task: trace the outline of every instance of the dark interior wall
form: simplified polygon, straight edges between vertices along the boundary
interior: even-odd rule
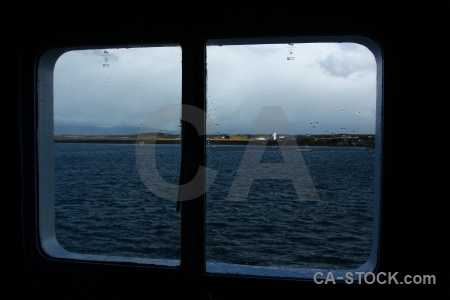
[[[2,132],[4,137],[2,156],[2,184],[0,200],[1,205],[0,212],[1,248],[0,252],[2,255],[0,288],[4,296],[9,295],[18,296],[23,295],[23,288],[26,276],[21,226],[20,171],[20,157],[18,121],[18,101],[20,89],[19,77],[20,39],[20,10],[17,2],[7,1],[1,4],[0,13],[0,32],[1,44],[0,51],[3,63],[0,69],[1,111]]]
[[[21,59],[41,46],[88,42],[145,43],[148,36],[166,42],[167,36],[188,39],[198,36],[222,37],[251,34],[367,34],[379,41],[382,47],[385,62],[383,184],[380,271],[416,275],[437,275],[438,285],[442,287],[448,280],[449,259],[444,252],[444,243],[448,238],[447,198],[445,189],[446,165],[445,143],[447,131],[446,118],[447,87],[446,30],[449,24],[442,7],[429,3],[414,7],[406,5],[397,7],[375,3],[354,6],[294,3],[257,3],[207,2],[202,5],[172,1],[168,4],[155,4],[142,1],[111,2],[69,1],[8,1],[1,5],[0,25],[2,62],[2,94],[3,153],[1,210],[2,250],[2,292],[11,291],[11,295],[29,295],[29,289],[39,285],[44,290],[52,286],[39,276],[40,269],[29,263],[22,234],[23,209],[21,134],[27,135],[26,128],[21,128],[21,101],[29,101],[29,92],[24,92],[21,85]],[[94,282],[63,273],[73,280],[79,280],[80,289],[98,299],[101,293],[113,296],[117,284],[122,284],[121,292],[149,281],[138,277],[146,274],[138,272],[129,276]],[[245,287],[237,280],[231,278],[223,281],[212,279],[200,287],[206,295],[211,289],[218,297],[235,296],[235,288],[243,288],[250,294],[258,294],[259,280],[245,282]],[[412,294],[417,291],[434,292],[437,286],[374,286],[353,288],[332,286],[331,291],[399,291]],[[266,293],[281,294],[280,288],[296,291],[296,283],[280,285],[276,281],[265,283]],[[61,273],[46,270],[46,276],[56,280]],[[101,274],[108,274],[106,268]]]

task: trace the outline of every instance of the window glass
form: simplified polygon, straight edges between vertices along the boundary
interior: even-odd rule
[[[207,131],[207,168],[217,173],[206,194],[206,248],[207,272],[300,276],[317,269],[346,270],[359,268],[367,264],[376,246],[376,234],[378,195],[378,147],[376,134],[379,126],[378,67],[373,53],[366,46],[353,42],[277,43],[234,44],[212,42],[207,47],[207,116],[209,120]]]
[[[206,191],[206,272],[278,276],[312,277],[315,270],[351,270],[372,271],[377,259],[380,197],[382,72],[381,53],[374,42],[363,38],[338,37],[315,40],[301,38],[250,40],[209,41],[206,47],[206,113],[187,105],[182,106],[190,123],[206,122],[206,180],[204,188],[200,182],[180,188],[181,142],[181,46],[159,46],[131,48],[51,50],[42,56],[38,70],[38,88],[39,222],[42,247],[50,256],[85,260],[130,261],[147,264],[180,265],[181,219],[177,193],[199,196]],[[194,238],[194,232],[187,232],[186,238]]]
[[[73,50],[62,54],[55,64],[53,81],[54,87],[53,103],[54,119],[54,233],[59,245],[73,257],[98,259],[98,256],[107,256],[108,260],[130,260],[147,261],[168,264],[178,264],[180,255],[180,212],[176,210],[176,195],[180,166],[180,128],[179,124],[181,97],[181,48],[177,46]],[[162,184],[174,193],[175,197],[163,196],[158,190],[157,184]],[[163,113],[171,106],[171,113]],[[41,201],[49,201],[47,195]]]

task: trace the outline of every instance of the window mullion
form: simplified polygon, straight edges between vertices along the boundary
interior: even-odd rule
[[[182,115],[181,128],[182,142],[181,155],[180,186],[189,183],[196,177],[201,185],[195,185],[197,192],[200,196],[193,199],[181,201],[181,267],[182,271],[189,275],[196,275],[200,276],[204,274],[205,264],[205,174],[197,171],[205,165],[206,117],[206,113],[195,114],[194,118],[200,118],[203,120],[196,120],[195,126],[186,120],[192,120],[192,110],[204,112],[205,110],[205,78],[206,74],[205,67],[205,44],[203,39],[192,37],[182,42]]]

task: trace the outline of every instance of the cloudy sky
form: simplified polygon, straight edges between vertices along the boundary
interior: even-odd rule
[[[261,133],[262,128],[258,128],[262,117],[268,131],[277,132],[276,124],[282,123],[285,134],[358,133],[374,133],[376,110],[376,65],[374,55],[364,46],[354,43],[283,43],[285,44],[207,46],[207,113],[209,134],[252,133]],[[93,126],[100,128],[129,127],[136,131],[151,118],[168,106],[181,104],[181,48],[176,46],[158,47],[67,51],[56,61],[54,77],[54,114],[55,128],[62,125],[78,127]],[[179,122],[172,119],[161,125],[160,131],[177,131]],[[274,114],[262,114],[263,108],[274,108]]]

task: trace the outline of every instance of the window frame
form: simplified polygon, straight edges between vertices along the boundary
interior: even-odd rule
[[[40,57],[48,49],[40,49],[39,54],[34,57],[33,70],[28,69],[24,77],[28,77],[28,84],[33,86],[33,95],[32,110],[29,103],[24,103],[23,128],[34,127],[33,132],[24,131],[23,142],[24,149],[33,149],[24,162],[35,167],[26,170],[32,175],[23,184],[27,186],[35,186],[24,194],[25,198],[32,198],[34,201],[25,201],[25,218],[27,224],[25,234],[29,240],[34,240],[35,244],[28,247],[39,264],[60,266],[80,266],[83,271],[104,263],[94,259],[92,262],[74,260],[62,252],[60,258],[47,255],[47,242],[54,243],[55,239],[51,235],[52,222],[43,224],[39,221],[47,218],[46,212],[52,212],[48,204],[43,206],[40,200],[48,191],[39,184],[46,175],[39,166],[42,154],[49,149],[39,149],[39,142],[42,132],[41,127],[49,125],[40,123],[42,109],[39,98],[43,93],[48,96],[51,91],[49,84],[52,80],[51,69],[47,67],[52,63],[40,61]],[[211,278],[246,278],[252,281],[273,280],[273,276],[251,276],[235,274],[206,273],[205,240],[205,207],[206,199],[204,194],[194,200],[181,202],[181,254],[179,267],[170,267],[159,265],[143,265],[157,275],[202,279]],[[247,44],[249,40],[260,43],[275,42],[292,42],[292,36],[281,37],[223,38],[193,35],[188,38],[177,37],[163,42],[164,44],[173,43],[181,45],[182,51],[182,104],[190,105],[206,111],[206,46],[211,43]],[[374,39],[359,35],[352,36],[342,35],[312,35],[305,37],[298,37],[300,41],[357,42],[371,45],[370,49],[377,60],[377,91],[382,91],[377,94],[377,123],[376,142],[377,147],[382,147],[383,121],[382,107],[383,99],[383,60],[381,48]],[[189,123],[182,121],[182,164],[180,172],[184,178],[193,178],[199,166],[206,166],[206,135],[198,136],[195,128]],[[104,44],[93,46],[89,43],[57,45],[51,56],[55,63],[61,48],[73,49],[79,47],[83,49],[105,47],[143,47],[143,43],[130,43]],[[377,159],[376,176],[380,182],[376,186],[376,199],[381,199],[382,148],[377,151],[380,155]],[[106,261],[104,265],[111,265],[119,269],[133,269],[137,266],[130,262],[118,262]],[[380,217],[381,211],[377,210],[374,214],[374,231],[379,238]],[[302,278],[284,277],[285,282],[300,281],[312,282],[312,278]],[[378,257],[379,241],[376,240],[373,252]],[[41,78],[48,82],[43,85],[36,82]],[[39,241],[43,235],[45,241],[43,247]],[[375,271],[379,260],[375,259],[373,271]],[[381,209],[381,202],[374,206]],[[206,128],[206,119],[202,123]],[[191,159],[194,152],[195,158]]]

